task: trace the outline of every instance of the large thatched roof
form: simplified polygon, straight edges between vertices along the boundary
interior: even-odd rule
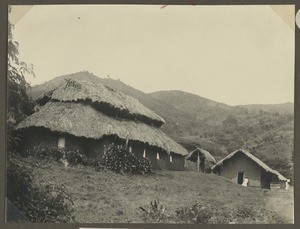
[[[214,157],[207,151],[199,148],[196,148],[196,149],[189,153],[187,157],[185,158],[188,160],[190,160],[196,162],[197,160],[198,152],[200,156],[205,158],[208,161],[214,164],[216,163],[216,161]]]
[[[17,127],[17,129],[25,129],[31,127],[43,127],[51,130],[52,131],[68,133],[75,136],[88,138],[99,139],[105,136],[116,135],[121,139],[137,141],[147,144],[151,146],[158,147],[168,152],[171,152],[182,155],[187,155],[188,153],[185,149],[163,133],[159,128],[152,127],[142,122],[125,119],[109,116],[96,109],[87,103],[66,102],[48,101],[41,109],[30,116],[20,123]]]
[[[154,112],[147,108],[137,100],[111,88],[96,82],[74,79],[66,79],[57,87],[53,90],[47,92],[37,99],[37,103],[38,102],[43,105],[50,100],[54,101],[77,102],[89,102],[95,106],[95,107],[103,112],[107,113],[111,115],[130,119],[139,120],[148,124],[152,124],[159,127],[166,121]]]
[[[235,156],[235,155],[242,154],[249,158],[254,162],[260,167],[266,171],[276,176],[279,180],[284,181],[288,180],[287,179],[277,171],[271,168],[259,159],[247,151],[243,149],[239,149],[231,153],[218,162],[217,164],[212,167],[212,170],[216,170],[221,167],[224,163],[225,162]]]

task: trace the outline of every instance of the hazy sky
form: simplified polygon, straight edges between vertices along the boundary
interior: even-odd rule
[[[294,102],[294,29],[269,6],[168,6],[162,9],[158,6],[110,5],[66,6],[35,6],[22,17],[15,26],[14,39],[20,43],[19,52],[22,60],[33,64],[35,68],[36,78],[27,78],[33,84],[39,84],[60,75],[86,70],[102,77],[110,76],[138,89],[147,92],[178,89],[231,105],[258,103],[271,103]],[[289,15],[294,22],[294,15]]]

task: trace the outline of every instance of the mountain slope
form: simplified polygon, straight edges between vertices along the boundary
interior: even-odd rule
[[[294,104],[290,102],[286,102],[288,103],[274,104],[257,104],[241,105],[238,107],[243,107],[248,109],[250,110],[254,110],[258,111],[260,110],[268,112],[283,114],[293,114],[294,112]]]
[[[154,98],[163,102],[171,104],[172,106],[193,116],[189,123],[184,125],[185,131],[181,132],[180,137],[175,139],[187,147],[194,145],[198,145],[210,151],[219,159],[234,150],[240,148],[245,148],[263,160],[271,163],[275,160],[281,160],[290,165],[293,151],[293,113],[290,108],[294,104],[263,105],[255,106],[251,105],[247,106],[230,106],[206,99],[196,95],[179,91],[161,91],[148,94]]]
[[[216,114],[221,113],[225,114],[229,113],[232,108],[228,105],[211,100],[189,93],[177,90],[171,91],[161,91],[157,92],[149,93],[150,96],[160,101],[171,105],[179,110],[181,110],[187,118],[188,114],[191,118],[192,116],[193,121],[200,122],[204,125],[210,125],[209,121],[211,116],[216,117]],[[223,121],[222,117],[219,121],[219,123]]]

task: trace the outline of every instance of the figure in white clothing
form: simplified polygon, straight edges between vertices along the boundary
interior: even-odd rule
[[[245,177],[243,182],[242,185],[242,186],[247,187],[248,185],[248,179],[249,178]]]
[[[64,166],[64,167],[68,167],[69,165],[68,161],[65,155],[63,155],[63,156],[60,160]]]
[[[285,185],[285,190],[287,190],[288,192],[289,188],[290,184],[289,186],[290,179],[287,179]]]

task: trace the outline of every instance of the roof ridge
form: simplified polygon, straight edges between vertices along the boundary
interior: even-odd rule
[[[94,104],[101,108],[103,105],[108,114],[111,112],[124,117],[127,118],[137,119],[148,124],[152,124],[158,127],[165,123],[165,120],[160,116],[145,106],[137,99],[127,95],[121,92],[103,84],[99,82],[95,82],[89,81],[82,79],[65,79],[55,88],[46,92],[41,96],[37,100],[37,102],[43,105],[47,103],[49,100],[77,102],[82,101],[89,101]]]

